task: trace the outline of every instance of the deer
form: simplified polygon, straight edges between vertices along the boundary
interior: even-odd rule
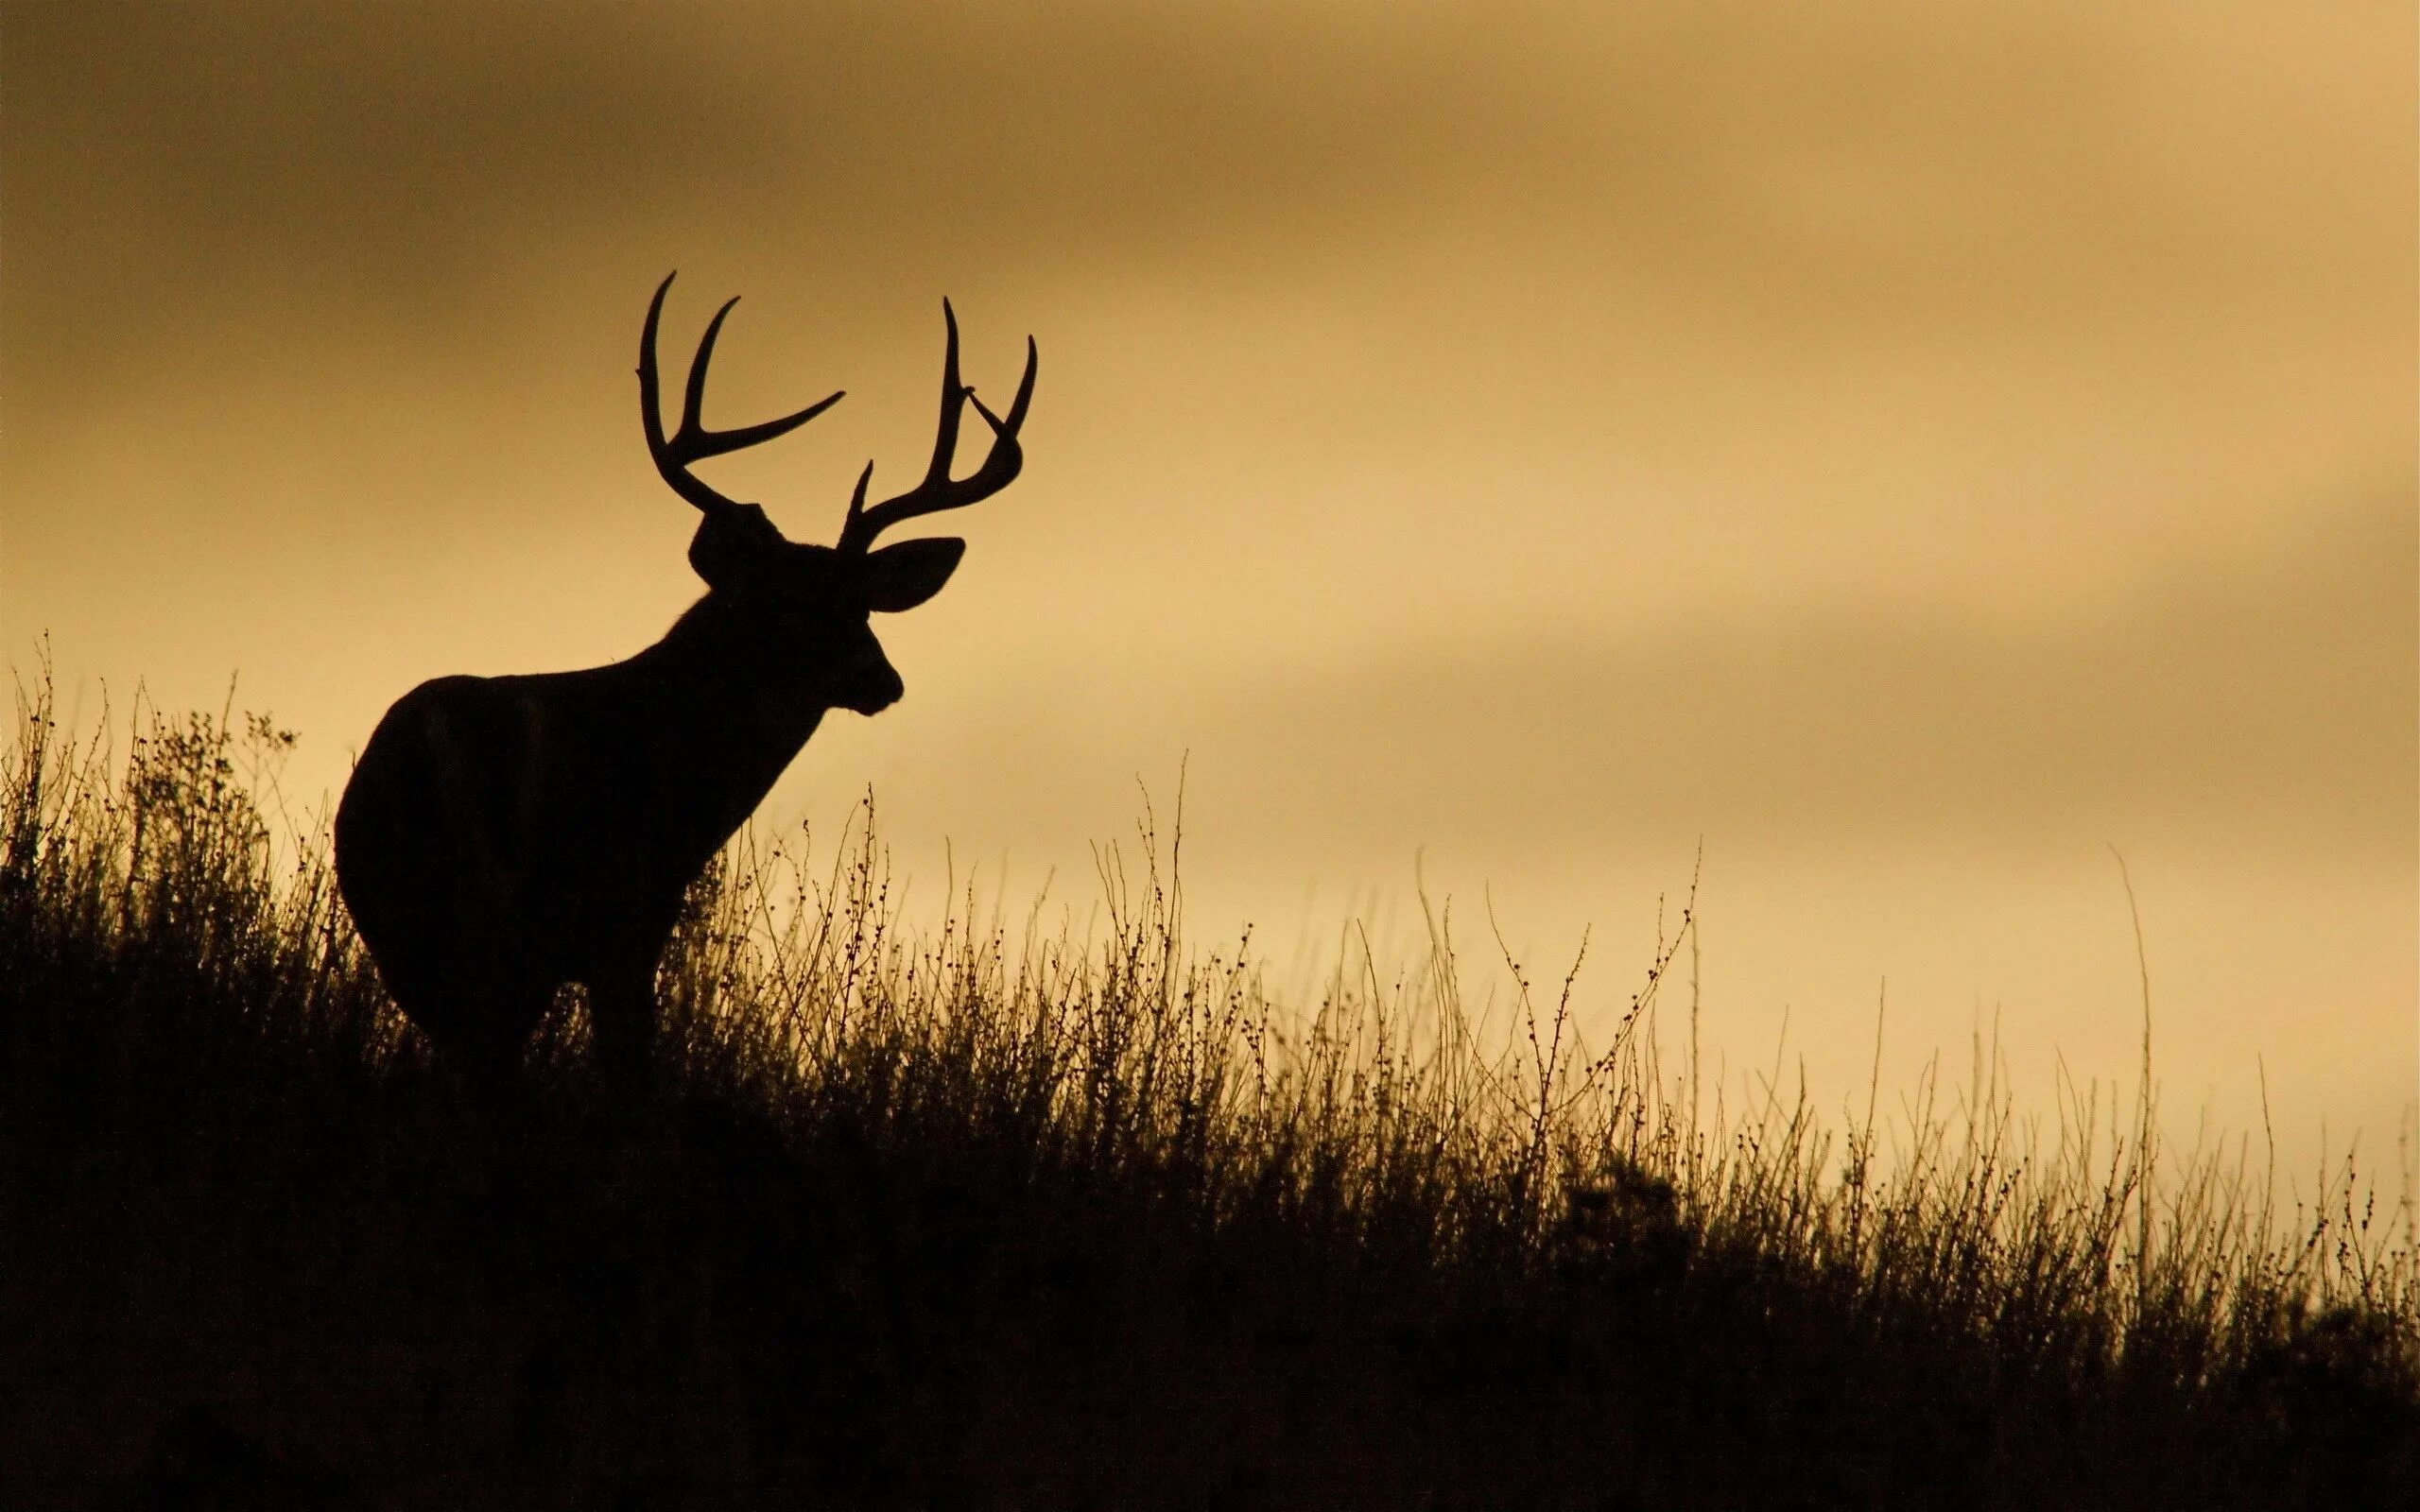
[[[969,507],[1008,488],[1024,465],[1020,436],[1034,388],[1039,352],[1028,335],[1023,377],[1004,418],[959,381],[958,320],[947,301],[939,426],[925,477],[908,491],[868,507],[873,460],[861,471],[834,546],[788,541],[756,505],[728,498],[692,472],[697,462],[770,441],[803,426],[844,398],[844,389],[783,418],[715,431],[700,419],[708,369],[734,297],[707,323],[687,374],[679,427],[666,435],[655,356],[660,320],[677,269],[657,286],[643,324],[637,370],[645,440],[663,481],[701,514],[686,559],[707,590],[652,645],[608,665],[527,676],[441,676],[392,703],[361,748],[333,827],[337,886],[391,999],[439,1056],[493,1093],[517,1083],[527,1045],[563,984],[586,988],[595,1061],[611,1085],[642,1099],[652,1076],[659,1017],[654,976],[691,885],[763,799],[832,709],[872,717],[901,699],[905,684],[872,630],[871,614],[908,611],[937,595],[963,558],[963,539],[911,539],[875,548],[882,534],[911,520]],[[989,424],[991,447],[972,475],[951,476],[964,405]]]

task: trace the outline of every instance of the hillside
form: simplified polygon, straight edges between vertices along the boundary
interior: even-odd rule
[[[2383,1507],[2420,1479],[2420,1275],[2410,1234],[2344,1170],[2321,1211],[2272,1211],[2260,1173],[2148,1149],[2148,1096],[2031,1135],[1996,1087],[1912,1090],[1903,1124],[1828,1130],[1789,1097],[1716,1118],[1653,1049],[1663,970],[1687,938],[1685,912],[1611,1044],[1579,1047],[1565,992],[1517,986],[1527,1026],[1492,1049],[1461,1013],[1450,931],[1402,978],[1341,969],[1322,1003],[1272,1003],[1246,949],[1189,949],[1151,824],[1105,873],[1107,928],[1088,939],[963,914],[932,935],[903,934],[870,826],[819,873],[768,839],[746,840],[700,885],[659,981],[668,1025],[661,1089],[645,1107],[609,1103],[589,1074],[577,1003],[562,1003],[514,1106],[474,1105],[393,1012],[344,919],[320,838],[269,817],[283,732],[266,718],[150,718],[128,750],[62,731],[37,685],[0,766],[0,1503],[13,1505],[1769,1508],[1776,1507]]]

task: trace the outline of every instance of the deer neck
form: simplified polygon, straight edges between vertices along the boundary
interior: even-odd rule
[[[724,772],[731,800],[751,812],[815,731],[828,707],[804,689],[797,669],[769,655],[751,625],[710,593],[691,607],[659,643],[624,663],[659,684],[666,716],[677,722],[697,752],[698,768]]]

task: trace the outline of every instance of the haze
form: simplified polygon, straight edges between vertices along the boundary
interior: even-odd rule
[[[863,459],[895,487],[928,447],[944,293],[961,314],[971,381],[1004,392],[1029,331],[1043,354],[1025,478],[960,521],[969,564],[940,600],[882,627],[909,696],[874,722],[835,714],[766,810],[828,831],[870,782],[900,869],[931,894],[977,860],[1011,898],[1088,893],[1091,841],[1129,833],[1146,783],[1165,816],[1184,764],[1188,916],[1205,942],[1252,920],[1281,962],[1327,941],[1348,913],[1405,919],[1416,865],[1484,964],[1489,907],[1534,976],[1557,975],[1593,919],[1588,1010],[1626,1001],[1703,844],[1704,1022],[1732,1076],[1802,1052],[1821,1098],[1861,1085],[1887,976],[1886,1087],[1996,1018],[2022,1094],[2048,1107],[2054,1074],[2132,1082],[2140,988],[2117,848],[2140,899],[2169,1112],[2256,1131],[2261,1080],[2289,1154],[2362,1135],[2377,1165],[2420,1094],[2414,132],[2414,23],[2408,5],[1895,4],[1794,7],[1289,4],[1208,6],[11,7],[0,11],[0,643],[22,676],[45,632],[68,695],[185,707],[268,709],[304,736],[285,783],[299,809],[335,789],[384,705],[424,677],[588,665],[647,644],[699,591],[682,558],[695,518],[647,464],[630,373],[646,295],[674,266],[668,350],[735,292],[708,413],[735,423],[850,390],[806,431],[713,473],[802,539],[829,539]]]

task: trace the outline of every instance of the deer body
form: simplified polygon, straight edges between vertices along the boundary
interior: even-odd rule
[[[898,521],[972,503],[1006,486],[1022,465],[1017,438],[1033,385],[1033,357],[1005,421],[958,384],[954,316],[944,372],[942,429],[925,483],[869,510],[862,474],[838,547],[786,541],[755,506],[725,500],[688,472],[689,462],[769,438],[809,420],[840,395],[788,418],[728,432],[708,432],[697,421],[706,369],[728,302],[708,328],[690,375],[682,430],[666,439],[655,397],[654,334],[669,277],[648,314],[639,372],[648,444],[668,482],[705,514],[688,555],[709,590],[657,644],[622,662],[585,670],[500,678],[447,677],[424,683],[392,705],[364,748],[340,803],[335,832],[337,880],[361,935],[398,1005],[446,1057],[484,1083],[508,1079],[561,983],[587,986],[596,1045],[608,1074],[627,1086],[644,1081],[655,1032],[654,973],[688,885],[754,809],[832,708],[873,715],[900,698],[904,687],[869,626],[869,613],[910,609],[939,592],[962,557],[962,541],[923,539],[871,550],[873,536]],[[960,403],[972,403],[995,433],[991,455],[971,479],[948,478]]]

